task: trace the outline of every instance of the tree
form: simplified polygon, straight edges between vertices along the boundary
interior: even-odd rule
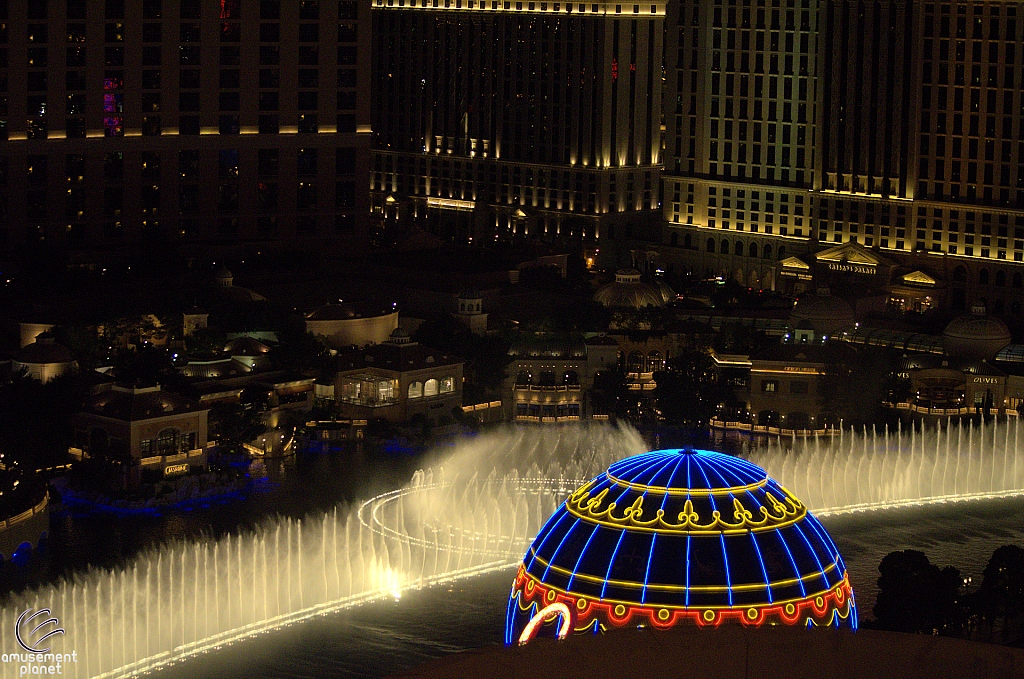
[[[967,617],[963,579],[958,569],[950,566],[941,569],[930,562],[924,553],[913,550],[891,552],[885,556],[879,566],[880,577],[878,581],[879,591],[873,611],[877,628],[892,631],[962,637],[966,635]]]
[[[464,370],[465,382],[463,386],[464,402],[471,403],[487,400],[499,394],[506,376],[505,369],[511,359],[508,355],[508,343],[503,337],[494,335],[479,336],[473,333],[455,317],[448,313],[426,320],[417,330],[412,339],[427,347],[464,358],[465,363]]]
[[[707,353],[700,351],[689,351],[669,360],[664,371],[655,373],[654,378],[657,385],[656,394],[658,407],[666,423],[688,426],[704,426],[714,414],[718,405],[732,398],[732,389],[718,378],[713,361]]]
[[[612,415],[618,418],[625,418],[631,409],[635,408],[638,400],[629,390],[626,380],[625,371],[621,366],[610,370],[604,370],[595,374],[593,385],[593,407],[595,412]]]
[[[303,327],[302,331],[283,332],[280,336],[281,344],[272,350],[270,357],[274,364],[282,368],[298,370],[316,370],[322,372],[327,369],[330,357],[330,351],[320,338],[311,333],[306,332]]]
[[[55,326],[52,331],[56,342],[70,349],[82,370],[91,370],[105,363],[109,358],[108,344],[98,335],[94,329],[83,326],[68,326]]]
[[[12,381],[0,385],[0,450],[9,464],[12,460],[31,470],[65,462],[72,435],[71,418],[80,408],[88,388],[86,377],[80,374],[66,374],[42,384],[22,374],[14,375]]]
[[[1002,643],[1020,645],[1024,640],[1021,617],[1024,612],[1024,549],[1017,546],[1009,545],[996,549],[983,572],[983,581],[973,600],[974,610],[985,623],[988,628],[988,635],[990,641],[997,626],[1001,627]]]
[[[201,357],[212,356],[223,352],[227,342],[225,334],[217,329],[209,328],[196,328],[190,335],[185,338],[185,342],[186,348],[189,354],[194,357]]]
[[[209,417],[211,438],[217,440],[219,444],[229,448],[238,449],[244,443],[250,442],[266,430],[258,409],[251,404],[237,403],[216,403],[211,406]]]
[[[832,341],[825,344],[825,373],[819,377],[819,403],[826,412],[833,413],[848,425],[859,426],[886,423],[893,415],[893,411],[884,404],[904,395],[906,387],[898,377],[899,356],[890,350],[870,348],[854,351],[844,343]]]

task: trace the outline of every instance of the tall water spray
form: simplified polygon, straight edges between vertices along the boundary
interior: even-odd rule
[[[171,544],[144,554],[119,569],[97,569],[64,582],[18,595],[0,613],[0,638],[13,641],[18,617],[26,608],[51,610],[66,634],[51,638],[54,653],[76,653],[76,662],[64,662],[62,677],[131,677],[175,660],[317,615],[400,594],[402,590],[502,568],[520,557],[530,538],[579,478],[592,476],[616,459],[644,451],[644,442],[634,430],[605,427],[506,429],[460,442],[441,467],[417,473],[407,488],[375,498],[359,506],[342,508],[302,520],[278,519],[251,533],[212,540]],[[0,663],[0,677],[19,677],[23,662]]]
[[[859,432],[846,431],[837,439],[802,438],[791,442],[791,447],[777,440],[766,448],[752,451],[748,457],[789,488],[820,516],[887,507],[1017,495],[1024,491],[1023,432],[1016,419],[1008,423],[998,423],[977,427],[972,424],[955,423],[921,431],[864,429]]]
[[[417,472],[408,486],[376,497],[356,507],[340,508],[305,520],[279,519],[249,534],[169,545],[141,556],[119,569],[100,569],[17,596],[0,614],[0,638],[13,640],[15,621],[25,608],[50,608],[67,633],[55,639],[53,652],[77,652],[77,662],[65,665],[62,677],[129,677],[176,660],[317,615],[400,594],[404,590],[504,568],[517,563],[542,523],[578,484],[606,469],[615,460],[648,449],[641,437],[629,428],[572,426],[552,428],[508,428],[460,442],[442,465]],[[959,425],[925,432],[869,430],[830,440],[807,438],[752,451],[747,455],[820,514],[1024,493],[1023,434],[1015,423],[977,427]],[[19,663],[0,664],[1,678],[19,677]]]

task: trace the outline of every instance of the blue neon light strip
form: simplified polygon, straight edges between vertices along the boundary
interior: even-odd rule
[[[690,592],[690,556],[691,540],[692,538],[688,533],[686,537],[687,542],[686,565],[686,578],[685,582],[686,586],[685,591],[685,605],[689,608]]]
[[[752,532],[748,532],[755,549],[763,576],[766,587],[766,591],[768,603],[773,603],[774,599],[769,579],[763,557],[760,550],[756,535]]]
[[[545,569],[541,580],[545,581],[550,570],[551,564],[556,559],[559,552],[566,540],[576,529],[579,525],[581,521],[580,519],[576,519],[574,523],[565,534],[552,554]]]
[[[794,576],[798,579],[797,581],[801,591],[802,596],[806,596],[807,594],[802,580],[800,571],[791,552],[789,547],[781,530],[777,529],[774,532],[778,537],[786,551],[793,568]]]
[[[553,527],[545,533],[541,533],[544,535],[539,544],[531,545],[530,552],[533,555],[526,569],[530,570],[535,562],[537,555],[543,548],[545,544],[555,530],[561,523],[564,519],[571,516],[568,512],[564,511],[564,503],[563,506],[552,515],[552,518],[559,516]]]
[[[600,597],[604,598],[611,572],[613,566],[620,546],[626,534],[626,530],[621,530],[620,535],[608,564],[606,575],[602,587]]]
[[[654,533],[652,536],[650,549],[647,563],[643,589],[642,587],[640,602],[642,606],[645,602],[646,594],[651,564],[653,559],[653,555],[658,534]]]
[[[594,537],[600,529],[600,525],[595,524],[591,533],[586,543],[582,549],[576,562],[571,575],[566,586],[566,590],[571,590],[572,584],[576,574],[584,557],[584,556]],[[545,576],[547,572],[545,571]]]
[[[806,535],[804,533],[799,524],[793,524],[793,526],[804,541],[809,551],[813,557],[818,567],[819,572],[825,584],[826,588],[830,586],[828,575],[824,573],[824,569],[818,556],[816,551],[812,546]],[[841,573],[836,575],[841,578]]]
[[[724,559],[727,589],[729,606],[733,607],[733,593],[731,585],[731,578],[729,566],[729,560],[725,542],[725,537],[723,533],[720,534],[721,547]]]
[[[572,568],[572,574],[565,589],[569,589],[572,585],[572,581],[579,570],[584,556],[587,552],[587,549],[601,527],[600,525],[595,525],[579,557]],[[621,545],[626,534],[623,530],[622,535],[618,536],[618,542],[615,546],[615,552],[611,554],[611,559],[608,563],[608,568],[607,573],[604,577],[604,583],[601,588],[601,598],[604,598],[604,592],[608,585],[608,580],[611,576],[611,569],[615,562],[615,555],[618,551],[618,545]],[[556,559],[553,553],[548,562],[548,566],[544,571],[544,579],[546,580],[552,563]],[[631,490],[625,487],[615,500],[615,503],[621,502],[623,498]],[[644,473],[656,465],[659,460],[655,460],[641,469],[639,473]],[[653,473],[656,475],[660,471],[671,464],[671,460],[663,464],[658,470]],[[605,481],[607,481],[607,476],[605,476]],[[577,519],[578,524],[581,519]],[[556,555],[559,550],[555,550]]]

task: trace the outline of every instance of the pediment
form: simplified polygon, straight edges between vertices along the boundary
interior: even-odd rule
[[[871,251],[857,243],[847,242],[820,252],[815,255],[816,260],[827,263],[845,263],[866,266],[873,266],[885,265],[889,263]]]
[[[924,272],[917,270],[900,277],[903,283],[907,284],[929,286],[933,286],[937,285],[937,280]]]
[[[810,270],[810,265],[795,256],[785,258],[781,262],[781,266],[784,268],[789,269]]]

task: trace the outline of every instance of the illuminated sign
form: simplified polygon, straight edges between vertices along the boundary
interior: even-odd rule
[[[990,384],[994,385],[1000,383],[1000,378],[994,377],[972,377],[972,383],[979,384]]]
[[[473,211],[475,207],[475,202],[463,200],[444,198],[429,197],[427,200],[427,206],[430,208],[446,209],[460,211]]]
[[[873,265],[838,263],[833,262],[828,265],[830,271],[847,272],[858,274],[875,275],[875,269]]]
[[[189,469],[189,464],[175,464],[173,465],[169,465],[165,467],[164,472],[165,476],[169,476],[177,474],[187,473]]]

